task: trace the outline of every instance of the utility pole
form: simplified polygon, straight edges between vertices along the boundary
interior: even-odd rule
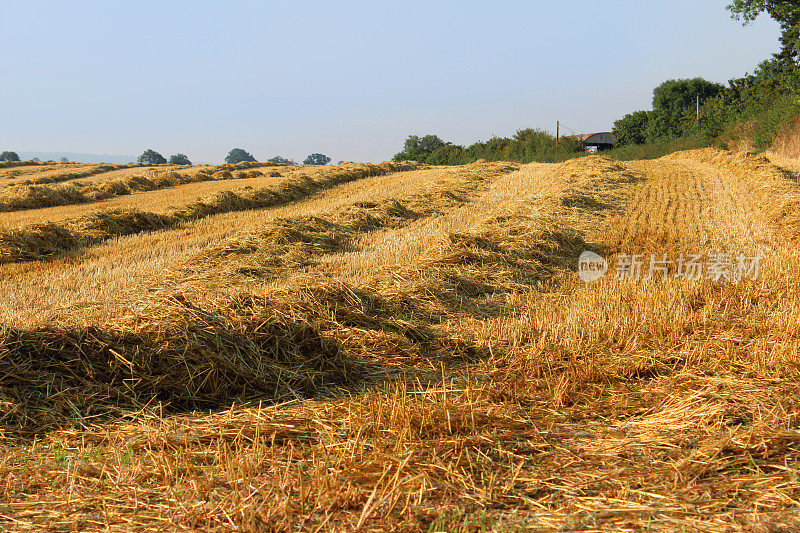
[[[557,121],[557,142],[560,138],[560,121]]]
[[[699,122],[700,104],[700,99],[699,94],[698,92],[696,103],[697,101],[697,105],[696,110],[697,108],[696,115],[696,121]]]

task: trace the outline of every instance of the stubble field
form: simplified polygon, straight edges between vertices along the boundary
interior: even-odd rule
[[[797,531],[800,526],[800,304],[798,300],[800,204],[796,161],[708,149],[677,153],[655,161],[620,162],[594,155],[558,164],[477,163],[454,167],[430,167],[413,163],[345,164],[334,167],[216,167],[73,169],[23,166],[0,170],[0,443],[0,528],[16,531],[234,531]],[[651,257],[730,254],[730,279],[676,279],[677,260],[667,275],[648,276]],[[587,249],[607,258],[611,272],[594,284],[580,281],[577,258]],[[616,279],[625,258],[642,254],[641,279]],[[739,257],[762,257],[759,271],[737,277]]]

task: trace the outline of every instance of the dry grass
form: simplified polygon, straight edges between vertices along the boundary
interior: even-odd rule
[[[181,212],[204,215],[179,227],[103,243],[86,256],[0,265],[0,287],[8,297],[0,356],[5,441],[0,458],[0,517],[11,530],[482,531],[797,531],[800,526],[800,355],[797,249],[800,192],[788,173],[763,158],[703,149],[625,166],[596,156],[554,165],[479,164],[334,181],[316,195],[299,194],[272,208],[215,214],[194,205]],[[766,255],[758,282],[580,282],[574,270],[577,257],[587,247],[613,258],[620,253],[739,251]],[[98,295],[70,289],[84,279],[116,287],[120,277],[148,272],[147,280],[104,296],[96,312]],[[59,307],[33,297],[42,279],[75,305]],[[112,266],[112,260],[131,263],[127,271]]]

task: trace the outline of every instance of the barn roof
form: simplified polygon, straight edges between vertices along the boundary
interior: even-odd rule
[[[568,138],[574,138],[582,142],[587,145],[613,145],[614,141],[614,135],[610,132],[602,132],[596,133],[564,136]]]

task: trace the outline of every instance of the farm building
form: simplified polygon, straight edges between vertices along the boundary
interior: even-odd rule
[[[614,135],[610,132],[601,132],[599,133],[585,134],[569,136],[569,137],[579,139],[587,150],[600,151],[613,148],[614,142]]]

